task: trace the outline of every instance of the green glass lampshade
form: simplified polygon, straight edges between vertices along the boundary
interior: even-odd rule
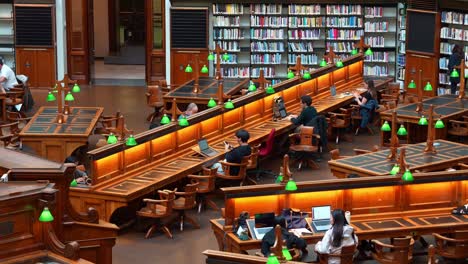
[[[407,181],[409,182],[414,180],[414,178],[410,170],[406,169],[405,173],[403,174],[402,179],[403,181]]]
[[[303,75],[303,78],[307,80],[311,79],[311,74],[309,72],[305,72]]]
[[[336,67],[341,68],[344,66],[342,61],[340,60],[336,62]]]
[[[428,121],[427,120],[424,116],[421,116],[420,120],[418,121],[418,125],[428,125]]]
[[[209,71],[207,66],[205,65],[204,65],[201,70],[201,73],[208,73],[208,71]]]
[[[405,125],[400,125],[400,127],[397,132],[397,135],[400,136],[405,136],[407,135],[407,131],[405,127],[403,126]]]
[[[214,99],[212,98],[211,97],[207,105],[209,109],[210,108],[215,107],[217,105]]]
[[[81,90],[78,84],[76,83],[75,83],[72,89],[73,94],[74,93],[77,93],[81,91]]]
[[[189,73],[193,72],[193,70],[191,66],[189,65],[191,64],[188,64],[185,69],[186,74],[187,73]]]
[[[64,100],[67,101],[74,101],[74,97],[71,92],[68,92],[67,95],[66,95]]]
[[[430,82],[427,82],[427,83],[423,89],[425,91],[432,91],[433,89],[432,84],[431,86]]]
[[[126,146],[136,146],[137,144],[137,143],[133,135],[131,135],[127,138],[126,142]]]
[[[294,74],[291,70],[289,70],[287,76],[288,79],[290,79],[294,78],[295,75]]]
[[[324,67],[327,66],[327,61],[326,63],[325,59],[322,59],[319,65],[320,67]]]
[[[396,175],[400,170],[400,166],[399,168],[398,164],[395,164],[391,170],[390,173],[390,175]]]
[[[435,128],[440,129],[444,128],[445,126],[442,120],[440,119],[438,119],[435,124]]]
[[[265,90],[267,94],[274,94],[275,92],[274,88],[272,88],[274,87],[270,85],[265,89],[267,90]]]
[[[381,128],[381,131],[387,132],[391,131],[391,128],[388,122],[389,121],[385,121]]]
[[[70,182],[70,187],[76,187],[78,185],[76,179],[73,179],[71,183]]]
[[[179,120],[179,122],[178,122],[180,126],[185,127],[189,125],[189,123],[187,119],[185,118],[187,117],[182,116]]]
[[[275,181],[275,183],[281,183],[283,180],[283,175],[281,174],[279,174]]]
[[[371,48],[368,48],[365,53],[366,57],[367,56],[373,55],[373,50],[372,52]]]
[[[228,61],[230,59],[230,55],[226,53],[225,52],[222,56],[223,60]]]
[[[289,180],[286,185],[285,188],[286,191],[293,191],[297,190],[297,186],[294,180],[293,179],[289,179]]]
[[[270,254],[270,255],[267,260],[267,264],[280,264],[279,260],[278,259],[274,254]]]
[[[249,86],[248,89],[249,92],[254,92],[258,89],[257,88],[253,82],[251,81]]]
[[[50,222],[54,220],[54,218],[49,209],[47,208],[49,207],[44,207],[44,208],[39,218],[39,221],[42,222]]]
[[[408,88],[412,89],[416,88],[416,84],[415,84],[414,80],[410,80],[412,81],[408,84]]]
[[[455,69],[454,68],[450,75],[450,77],[457,78],[459,77],[459,74],[457,70]]]
[[[358,50],[357,49],[353,49],[351,52],[351,55],[355,55],[358,54]]]
[[[116,136],[112,133],[111,133],[108,138],[107,141],[108,144],[114,144],[118,142],[118,140]]]
[[[47,102],[55,101],[56,99],[55,95],[51,92],[49,92],[46,99]]]
[[[213,61],[214,60],[214,56],[212,52],[210,52],[207,58],[208,61]]]
[[[169,124],[171,121],[167,115],[168,114],[164,114],[160,122],[160,124],[165,125],[165,124]]]
[[[289,261],[290,260],[292,260],[292,257],[289,251],[286,247],[283,247],[282,252],[282,254],[285,259]]]
[[[232,101],[229,99],[228,100],[225,104],[224,107],[227,109],[234,109],[234,105]]]

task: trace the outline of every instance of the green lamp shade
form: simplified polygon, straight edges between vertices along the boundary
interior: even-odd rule
[[[77,93],[81,91],[81,90],[78,84],[76,83],[75,83],[72,89],[73,94],[74,93]]]
[[[307,80],[311,79],[311,74],[309,72],[305,72],[303,75],[303,78]]]
[[[228,61],[230,59],[230,55],[226,53],[225,52],[222,56],[223,60]]]
[[[201,70],[201,73],[208,73],[208,67],[205,65],[204,65]]]
[[[126,142],[126,146],[136,146],[137,144],[137,143],[133,135],[131,135],[127,138]]]
[[[408,84],[408,88],[412,89],[416,88],[416,84],[415,84],[414,80],[410,80],[412,81]]]
[[[391,128],[388,122],[389,121],[385,121],[381,128],[381,131],[387,132],[391,131]]]
[[[320,67],[324,67],[327,66],[327,61],[326,63],[325,59],[322,59],[319,65]]]
[[[282,254],[285,259],[289,261],[290,260],[292,260],[292,257],[289,251],[286,247],[283,247],[282,252]]]
[[[286,191],[293,191],[297,190],[297,186],[294,180],[293,179],[289,179],[289,180],[286,185],[285,188]]]
[[[68,92],[66,96],[65,97],[65,101],[74,101],[74,97],[71,92]]]
[[[214,56],[212,52],[210,52],[207,58],[209,61],[213,61],[214,60]]]
[[[430,82],[427,82],[427,83],[424,88],[423,90],[426,91],[432,91],[433,89],[432,84],[431,86]]]
[[[400,170],[400,168],[396,163],[391,170],[390,173],[390,175],[396,175]]]
[[[270,255],[267,260],[267,264],[280,264],[279,260],[278,259],[274,254],[270,254]]]
[[[397,135],[400,136],[405,136],[407,135],[407,131],[405,127],[402,125],[400,125],[400,127],[397,132]]]
[[[51,102],[51,101],[55,101],[56,99],[55,95],[51,92],[49,92],[47,96],[46,101]]]
[[[185,69],[186,74],[187,73],[189,73],[193,72],[193,70],[191,66],[189,65],[191,64],[188,64]]]
[[[403,181],[407,181],[409,182],[414,180],[414,178],[410,170],[406,169],[405,173],[403,174],[402,179]]]
[[[423,116],[421,116],[420,120],[418,122],[419,125],[428,125],[428,123],[427,119]]]
[[[267,94],[271,94],[275,93],[275,91],[273,87],[274,86],[269,85],[266,89],[267,90],[265,90]]]
[[[340,68],[344,66],[342,61],[340,60],[336,62],[336,67]]]
[[[257,88],[253,82],[251,81],[249,86],[248,89],[249,92],[254,92],[258,89]]]
[[[372,55],[373,55],[373,50],[372,52],[371,48],[368,48],[365,53],[365,55],[369,56]]]
[[[209,109],[210,108],[215,107],[217,105],[214,99],[212,98],[211,97],[207,105]]]
[[[454,68],[450,75],[450,77],[457,78],[459,77],[459,74],[457,70],[455,69]]]
[[[171,121],[167,115],[168,114],[164,114],[160,122],[160,124],[165,125],[165,124],[169,124]]]
[[[281,183],[283,180],[283,175],[281,174],[279,174],[275,181],[275,183]]]
[[[445,126],[442,120],[440,119],[438,119],[435,124],[435,128],[440,129],[445,127]]]
[[[357,49],[353,49],[351,52],[351,55],[355,55],[358,54],[358,50]]]
[[[234,109],[234,105],[230,99],[225,103],[224,107],[227,109]]]
[[[49,207],[44,207],[44,208],[39,218],[39,221],[42,222],[50,222],[54,220],[54,218],[49,209],[47,208]]]
[[[108,138],[107,141],[108,144],[113,144],[117,143],[118,139],[117,138],[114,134],[111,133]]]
[[[76,187],[78,185],[76,179],[73,179],[71,183],[70,182],[70,187]]]
[[[189,125],[189,123],[185,116],[182,116],[179,120],[179,125],[183,127],[185,127]]]
[[[287,76],[288,79],[290,79],[294,78],[295,75],[294,74],[291,70],[289,70]]]

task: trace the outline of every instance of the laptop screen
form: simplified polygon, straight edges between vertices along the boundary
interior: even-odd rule
[[[207,149],[209,148],[208,143],[206,139],[200,139],[198,142],[198,144],[201,151],[202,149],[202,151]]]
[[[275,224],[275,213],[273,212],[269,213],[265,213],[255,214],[255,227],[273,227]]]
[[[330,219],[331,217],[331,206],[321,206],[319,207],[312,207],[313,220],[321,220]]]

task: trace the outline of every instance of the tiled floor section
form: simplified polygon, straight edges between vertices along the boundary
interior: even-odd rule
[[[95,60],[94,71],[94,79],[145,79],[145,65],[124,65],[108,64],[104,64],[104,60]]]

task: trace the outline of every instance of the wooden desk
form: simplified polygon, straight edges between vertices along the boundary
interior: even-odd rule
[[[448,120],[456,119],[464,115],[468,114],[468,100],[458,100],[456,95],[443,95],[441,96],[435,97],[423,100],[423,114],[427,119],[428,115],[427,112],[431,104],[434,105],[434,118],[438,118],[440,116],[446,127],[442,129],[436,129],[436,138],[446,139],[447,133]],[[379,114],[383,123],[386,119],[391,125],[392,112],[396,111],[399,124],[403,122],[408,133],[405,139],[409,143],[416,143],[426,141],[427,137],[427,126],[418,126],[418,122],[421,116],[416,110],[417,104],[413,103],[414,104],[403,105],[391,110],[385,111]],[[381,131],[381,141],[382,145],[388,143],[391,136],[389,132],[385,132]]]
[[[86,144],[89,136],[92,132],[103,111],[103,107],[73,107],[70,114],[66,116],[66,121],[62,124],[55,123],[57,112],[57,107],[41,107],[19,134],[22,144],[31,148],[37,154],[47,159],[58,162],[62,162],[77,148]]]
[[[403,182],[398,178],[391,176],[328,180],[309,182],[297,182],[298,190],[293,192],[284,191],[284,185],[276,184],[222,188],[225,198],[224,219],[216,219],[210,220],[220,250],[242,253],[250,249],[260,249],[261,240],[253,240],[241,241],[232,231],[233,223],[242,211],[248,211],[250,215],[267,212],[275,212],[278,216],[283,208],[296,208],[305,212],[310,212],[313,206],[329,205],[333,208],[340,208],[351,213],[351,222],[360,240],[416,234],[429,234],[433,232],[448,232],[468,229],[468,219],[465,215],[460,217],[451,215],[451,209],[468,202],[468,170],[453,172],[414,173],[414,182],[409,183]],[[311,235],[303,237],[310,243],[314,243],[321,239],[323,233],[316,232]],[[432,195],[436,189],[438,195]]]
[[[406,152],[406,162],[411,170],[432,171],[442,170],[456,165],[461,162],[463,163],[468,162],[468,149],[467,145],[459,143],[443,140],[435,140],[437,154],[428,153],[424,153],[425,143],[413,144],[405,146]],[[395,164],[395,161],[391,161],[386,158],[389,154],[390,150],[383,150],[376,152],[354,156],[336,160],[331,160],[328,162],[331,170],[334,175],[339,178],[345,178],[350,174],[355,173],[362,177],[388,175]]]

